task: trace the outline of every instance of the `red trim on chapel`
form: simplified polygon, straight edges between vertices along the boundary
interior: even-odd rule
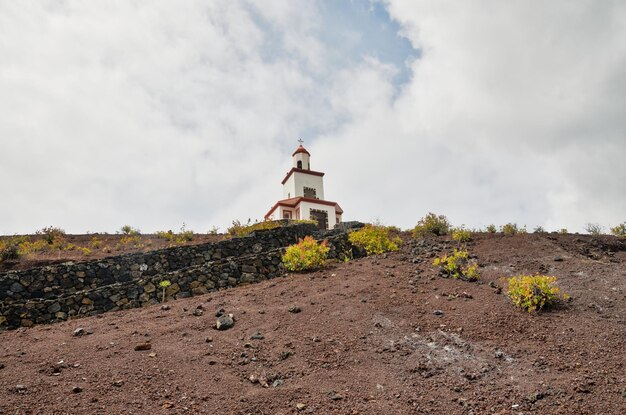
[[[326,173],[309,170],[301,169],[302,168],[293,167],[287,174],[286,176],[280,184],[284,184],[294,172],[296,172],[313,175],[316,176],[324,176],[324,174]]]
[[[264,217],[266,219],[273,213],[278,206],[282,206],[292,208],[297,208],[299,211],[299,204],[302,202],[306,202],[330,206],[334,206],[337,214],[343,214],[343,210],[341,208],[338,203],[330,201],[316,199],[312,198],[304,197],[296,197],[294,198],[286,199],[278,201],[266,214]]]

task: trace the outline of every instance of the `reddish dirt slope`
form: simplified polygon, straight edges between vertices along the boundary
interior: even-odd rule
[[[430,264],[435,250],[453,246],[444,239],[418,246],[407,242],[399,253],[338,264],[317,272],[290,276],[258,284],[168,303],[169,311],[159,305],[0,334],[0,400],[0,414],[184,414],[189,413],[256,414],[626,414],[626,253],[617,238],[595,238],[570,235],[481,235],[468,247],[481,263],[481,283],[471,283],[440,278]],[[502,277],[523,272],[557,275],[562,289],[574,297],[567,307],[535,315],[516,310],[498,289]],[[236,317],[235,327],[225,331],[214,330],[215,311],[222,308]],[[151,350],[135,351],[135,345],[150,342]],[[79,326],[93,334],[71,336]],[[198,306],[204,310],[202,316],[192,314]]]

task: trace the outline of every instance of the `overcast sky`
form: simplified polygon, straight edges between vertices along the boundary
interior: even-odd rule
[[[0,234],[28,233],[52,224],[73,233],[115,231],[126,223],[147,232],[180,228],[183,222],[198,233],[217,225],[223,230],[235,219],[259,219],[282,195],[281,183],[300,136],[311,154],[312,169],[325,171],[325,195],[342,206],[345,220],[375,220],[409,229],[428,211],[444,214],[454,223],[475,227],[508,222],[581,232],[587,221],[613,226],[626,220],[626,1],[463,1],[369,0],[141,1],[22,1],[0,0]]]

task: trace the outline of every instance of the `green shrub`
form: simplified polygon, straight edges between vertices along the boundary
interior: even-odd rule
[[[121,233],[125,235],[135,236],[140,234],[140,230],[132,227],[129,225],[125,225],[120,228]]]
[[[626,222],[611,228],[611,233],[616,236],[626,236]]]
[[[424,217],[419,220],[418,223],[413,230],[413,236],[416,238],[425,236],[428,234],[438,235],[443,235],[447,234],[450,228],[450,225],[447,218],[443,215],[437,215],[431,212]]]
[[[14,243],[10,240],[0,240],[0,263],[9,260],[15,260],[19,259],[19,250],[18,245]]]
[[[568,234],[568,229],[566,228],[560,228],[562,229],[558,230],[558,233],[561,234]]]
[[[452,239],[458,242],[468,242],[472,240],[472,234],[470,230],[466,229],[462,226],[457,228],[453,228],[451,232],[452,236]]]
[[[169,241],[174,241],[175,235],[172,230],[167,230],[169,231],[157,231],[155,234],[156,237],[161,239],[165,239]]]
[[[192,241],[194,235],[193,231],[186,228],[186,225],[183,221],[183,224],[176,238],[176,242],[181,244],[183,243]]]
[[[365,250],[367,255],[380,254],[390,251],[397,251],[402,240],[398,237],[390,238],[389,233],[392,231],[396,231],[393,228],[377,225],[368,224],[359,230],[350,232],[348,237],[350,242],[354,245]]]
[[[158,238],[165,239],[170,242],[177,244],[183,244],[189,242],[193,240],[194,234],[192,230],[187,230],[184,222],[179,233],[175,233],[171,230],[165,231],[158,231],[154,234]]]
[[[543,227],[542,226],[538,226],[534,228],[533,233],[544,233],[545,231]]]
[[[442,257],[437,258],[433,261],[433,265],[439,267],[442,275],[456,279],[460,279],[468,281],[474,281],[478,280],[480,276],[477,270],[478,266],[476,263],[469,260],[469,253],[465,250],[454,249],[453,255],[444,254]]]
[[[91,239],[90,244],[93,249],[97,249],[101,247],[102,246],[102,242],[98,237],[94,236]]]
[[[37,239],[31,242],[29,238],[27,238],[21,241],[16,242],[20,255],[26,255],[35,252],[41,252],[51,250],[55,244],[49,244],[46,239]]]
[[[603,234],[604,230],[602,226],[600,224],[594,223],[587,223],[585,226],[585,231],[590,234],[593,235],[597,236]]]
[[[120,244],[125,245],[131,245],[134,247],[140,247],[141,245],[141,237],[138,235],[125,235],[120,238]]]
[[[232,222],[232,226],[227,229],[228,235],[239,237],[246,236],[251,233],[258,230],[269,229],[273,229],[282,226],[280,222],[276,221],[265,221],[252,223],[249,218],[247,224],[242,224],[239,220],[235,220]]]
[[[501,226],[500,231],[505,235],[514,235],[520,233],[521,229],[518,227],[516,223],[508,223],[506,224]],[[524,231],[521,233],[526,233],[524,227]]]
[[[556,285],[557,277],[551,276],[534,275],[536,276],[519,275],[514,277],[509,278],[507,294],[516,306],[523,308],[529,312],[538,311],[545,307],[554,305],[570,297],[566,294],[560,294],[559,289]]]
[[[50,245],[57,243],[65,239],[66,232],[61,228],[49,226],[41,229],[35,233],[38,235],[43,235],[43,239]]]
[[[282,261],[288,271],[299,271],[310,270],[322,267],[325,263],[329,249],[326,241],[319,243],[310,236],[306,236],[304,239],[300,239],[299,243],[289,246],[282,258]]]
[[[238,220],[234,220],[231,227],[227,228],[227,233],[232,236],[237,237],[241,237],[246,236],[252,232],[260,230],[273,229],[285,226],[285,221],[277,221],[267,220],[259,222],[252,223],[250,219],[248,219],[247,223],[243,224]],[[291,224],[298,223],[302,223],[317,224],[316,220],[289,220],[288,223]]]
[[[497,231],[497,229],[495,225],[491,224],[486,227],[486,232],[491,233],[496,233]]]

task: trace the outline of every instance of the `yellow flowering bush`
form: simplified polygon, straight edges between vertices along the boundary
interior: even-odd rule
[[[470,230],[466,229],[462,226],[457,228],[453,228],[451,232],[452,236],[452,239],[458,242],[467,242],[471,241],[472,237],[472,234]]]
[[[413,234],[414,238],[423,237],[429,234],[438,235],[444,235],[448,233],[450,226],[449,222],[445,215],[437,215],[431,212],[424,217],[419,220],[418,223],[413,230]]]
[[[556,284],[557,278],[553,276],[534,275],[536,276],[520,275],[509,278],[507,294],[516,306],[526,309],[529,312],[538,311],[547,306],[551,306],[569,298],[568,294],[561,294]]]
[[[6,240],[0,240],[0,262],[8,260],[14,260],[19,259],[19,254],[20,256],[19,250],[17,245],[10,240],[4,241]]]
[[[441,257],[437,258],[433,261],[433,265],[439,267],[442,275],[456,279],[460,279],[468,281],[475,281],[479,279],[478,265],[476,263],[469,260],[469,253],[465,250],[454,249],[453,254],[449,255],[445,254]]]
[[[611,228],[611,233],[616,236],[626,236],[626,222]]]
[[[320,243],[310,236],[306,236],[304,239],[300,239],[299,243],[287,247],[286,251],[282,258],[282,261],[286,269],[290,271],[299,271],[310,270],[322,267],[325,263],[328,252],[330,249],[327,245],[327,240]]]
[[[351,232],[348,237],[349,241],[354,245],[365,250],[367,255],[378,254],[391,251],[397,251],[401,242],[400,237],[390,238],[389,233],[391,229],[381,225],[376,225],[368,224],[356,231]]]

